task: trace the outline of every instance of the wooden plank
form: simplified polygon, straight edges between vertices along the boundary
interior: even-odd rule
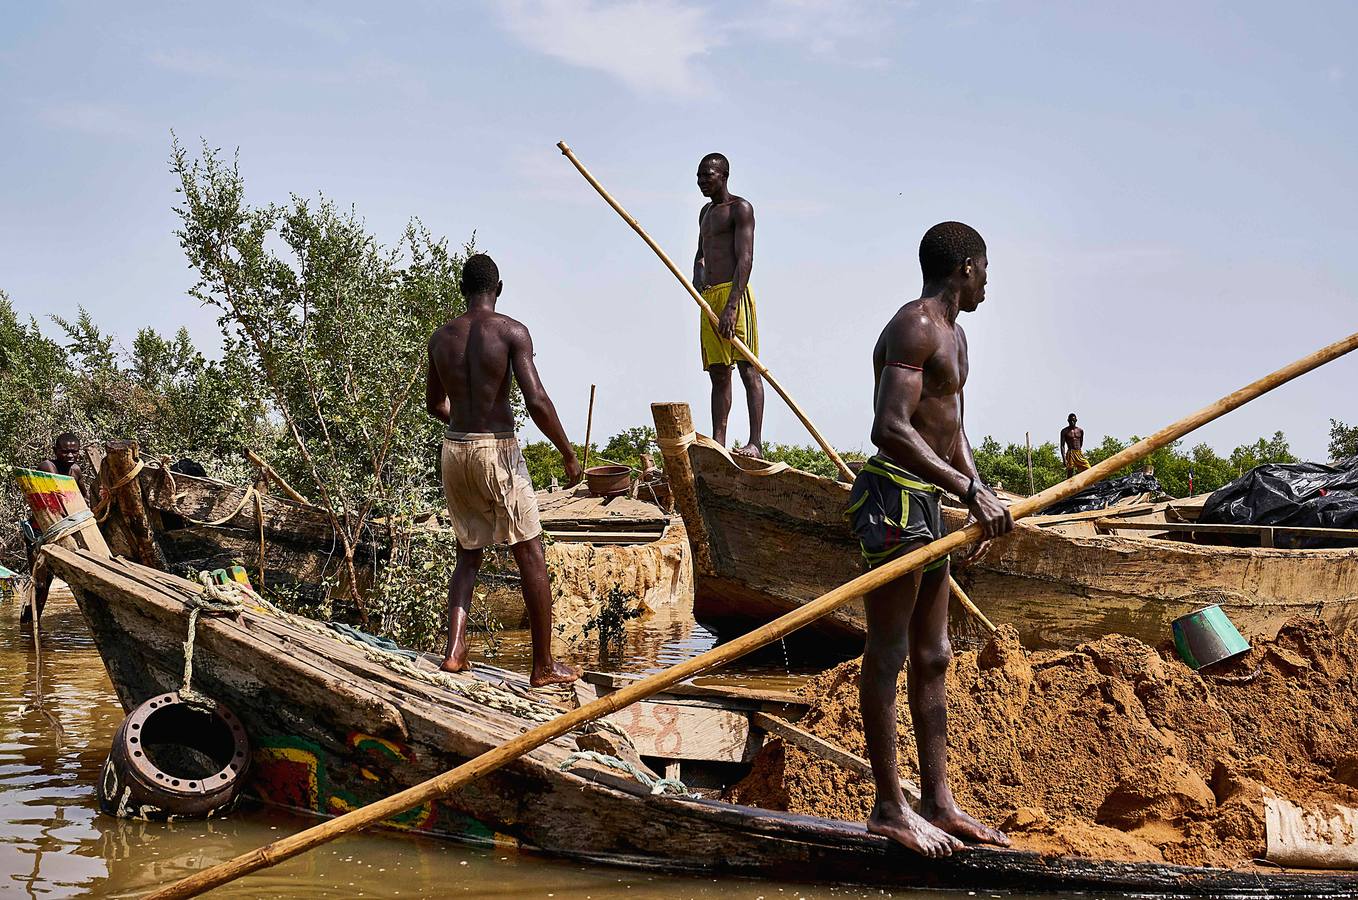
[[[870,762],[835,745],[779,717],[755,711],[751,716],[752,723],[766,732],[840,766],[868,778],[873,776]],[[901,778],[901,787],[910,800],[918,802],[920,798],[919,787],[907,779]]]
[[[1211,534],[1263,535],[1264,531],[1316,537],[1333,537],[1358,541],[1358,529],[1324,528],[1319,527],[1189,523],[1169,522],[1159,519],[1110,519],[1095,520],[1095,527],[1120,530],[1161,531],[1181,533],[1192,532]]]
[[[735,686],[683,683],[667,689],[666,695],[736,701],[750,704],[786,706],[796,707],[803,710],[807,707],[806,701],[798,694],[793,692],[747,688]],[[595,671],[586,671],[583,676],[584,680],[597,686],[616,689],[626,686],[637,679],[615,673]]]
[[[1163,504],[1147,503],[1142,503],[1121,507],[1113,507],[1074,513],[1030,516],[1026,522],[1040,527],[1095,519],[1138,515],[1151,511]]]
[[[660,539],[662,532],[638,531],[563,531],[549,530],[545,533],[554,540],[565,543],[628,544],[639,544],[650,543]]]

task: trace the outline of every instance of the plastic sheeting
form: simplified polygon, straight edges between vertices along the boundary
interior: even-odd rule
[[[1204,504],[1198,522],[1214,524],[1235,524],[1358,529],[1358,455],[1338,462],[1327,464],[1316,463],[1268,464],[1256,467],[1213,493]],[[1348,542],[1331,538],[1303,538],[1298,545],[1304,547],[1332,546]]]
[[[1161,486],[1153,474],[1139,472],[1130,475],[1105,480],[1042,510],[1042,515],[1075,513],[1107,508],[1119,500],[1147,493],[1162,493]]]

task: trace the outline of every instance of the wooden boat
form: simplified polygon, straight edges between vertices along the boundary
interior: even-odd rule
[[[1180,501],[1124,504],[1108,510],[1024,519],[970,571],[957,576],[992,622],[1014,624],[1028,646],[1068,646],[1112,632],[1127,633],[1154,645],[1166,639],[1174,617],[1219,602],[1245,634],[1273,634],[1288,617],[1315,612],[1341,628],[1358,620],[1358,548],[1290,549],[1286,538],[1306,530],[1198,525],[1193,521],[1204,497]],[[690,412],[683,403],[653,406],[674,499],[686,522],[695,560],[695,617],[718,630],[744,630],[797,607],[863,572],[859,549],[843,517],[849,486],[781,465],[735,456],[693,431]],[[811,628],[853,653],[862,647],[863,609],[853,602]],[[944,504],[944,520],[950,530],[965,524],[966,510]],[[1358,531],[1325,529],[1333,540],[1358,541]]]
[[[602,732],[561,738],[460,791],[390,821],[394,828],[466,840],[499,841],[554,855],[620,865],[871,885],[1052,893],[1125,891],[1171,897],[1358,897],[1358,876],[1202,869],[1045,856],[1012,850],[972,849],[943,860],[924,860],[855,824],[756,809],[708,798],[659,793],[620,771],[574,756],[583,750],[624,753],[622,738]],[[553,709],[511,673],[490,669],[453,677],[445,686],[398,671],[351,645],[263,610],[245,608],[231,615],[202,615],[196,629],[193,687],[228,705],[240,716],[256,748],[247,788],[263,801],[329,817],[426,779],[519,734],[527,723],[518,708]],[[128,708],[180,687],[184,642],[194,585],[153,568],[56,547],[49,551],[53,568],[73,589],[122,704]],[[687,686],[614,715],[614,723],[630,737],[643,763],[696,783],[732,784],[766,737],[751,721],[771,711],[789,714],[785,696]],[[581,689],[585,696],[611,689],[617,682],[604,676]],[[434,663],[423,657],[415,661],[416,673],[432,670]]]
[[[126,504],[114,503],[102,526],[114,552],[179,573],[244,565],[254,582],[319,602],[346,583],[341,544],[323,508],[266,492],[262,482],[247,487],[209,478],[169,472],[160,463],[146,462],[135,479],[137,515],[129,515]],[[627,497],[595,498],[580,488],[538,494],[542,521],[547,538],[546,557],[555,593],[554,616],[559,635],[568,640],[583,633],[599,613],[601,599],[617,588],[631,606],[652,610],[688,601],[692,587],[688,542],[681,521],[649,503]],[[356,548],[355,567],[360,591],[366,591],[392,551],[390,524],[379,519],[371,524]],[[498,591],[486,589],[494,612],[503,625],[516,626],[525,613],[517,591]],[[518,576],[511,554],[492,554],[483,569],[494,583],[515,582]],[[416,527],[435,529],[445,527],[430,513]],[[101,468],[102,484],[117,484]]]

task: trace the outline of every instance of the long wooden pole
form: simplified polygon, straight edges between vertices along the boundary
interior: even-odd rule
[[[590,391],[587,418],[587,423],[583,456],[582,469],[588,468],[588,464],[592,429],[592,418],[595,400],[596,385],[591,384]]]
[[[192,897],[259,869],[271,866],[343,835],[374,824],[445,795],[513,761],[536,748],[579,727],[688,679],[705,673],[783,637],[867,593],[981,538],[981,527],[973,523],[868,572],[805,605],[734,640],[663,671],[638,680],[614,692],[531,729],[512,740],[438,776],[393,795],[184,878],[150,896],[152,900]],[[1147,437],[1087,470],[1036,495],[1017,501],[1009,508],[1015,520],[1034,513],[1089,486],[1243,404],[1358,347],[1357,332],[1272,373]]]
[[[658,256],[703,311],[715,328],[720,320],[711,307],[666,253],[646,232],[639,224],[608,192],[583,165],[563,140],[556,145],[589,183]],[[730,341],[740,354],[751,364],[782,398],[833,462],[844,480],[852,482],[854,478],[853,472],[818,430],[801,408],[748,347],[734,335]]]

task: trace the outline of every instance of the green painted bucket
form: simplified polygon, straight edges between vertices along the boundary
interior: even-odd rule
[[[1250,646],[1227,616],[1220,606],[1215,604],[1175,619],[1172,625],[1175,646],[1180,658],[1193,669],[1198,670],[1235,657],[1248,651]]]

